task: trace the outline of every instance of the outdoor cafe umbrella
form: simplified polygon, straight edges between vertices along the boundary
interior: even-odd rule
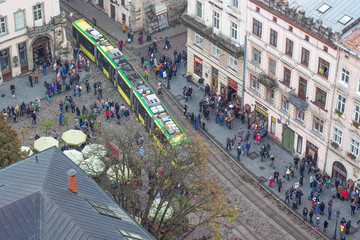
[[[121,166],[117,165],[113,165],[108,169],[107,174],[107,176],[110,181],[113,182],[120,178],[121,177],[128,181],[129,177],[133,176],[133,175],[132,171],[125,166],[122,168]],[[116,175],[116,171],[117,169],[117,174],[119,175]],[[116,178],[117,177],[119,178]]]
[[[85,160],[80,162],[79,167],[87,173],[88,175],[93,176],[98,176],[102,173],[104,172],[106,166],[104,162],[101,160],[99,156],[94,156],[94,155]]]
[[[87,138],[86,134],[79,130],[76,130],[72,129],[63,133],[61,139],[66,143],[69,145],[73,146],[80,145],[86,142],[86,138]]]
[[[31,147],[24,146],[21,146],[21,147],[20,151],[23,152],[29,152],[28,156],[29,156],[33,155],[33,151],[29,148]]]
[[[71,159],[74,163],[78,165],[83,161],[84,161],[84,158],[82,153],[76,150],[72,149],[73,150],[67,150],[63,151],[64,154]]]
[[[39,152],[47,149],[53,146],[59,147],[59,141],[52,137],[40,137],[39,139],[35,140],[34,145],[34,149]]]
[[[163,215],[164,215],[164,219],[162,220],[166,221],[169,220],[172,216],[173,212],[173,208],[172,207],[168,207],[168,203],[166,200],[162,205],[156,217],[156,221],[160,221]],[[161,199],[159,198],[153,201],[151,208],[149,212],[149,216],[152,218],[154,218],[157,212]],[[165,216],[164,214],[165,210],[166,210]],[[167,207],[167,211],[166,209]]]
[[[106,150],[104,146],[99,144],[89,144],[91,145],[86,145],[82,151],[83,154],[85,158],[89,158],[91,156],[96,156],[105,157],[106,155]]]

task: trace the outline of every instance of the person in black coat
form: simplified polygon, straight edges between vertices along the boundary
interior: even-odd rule
[[[324,227],[323,231],[326,232],[326,228],[328,227],[328,223],[326,219],[324,222]]]

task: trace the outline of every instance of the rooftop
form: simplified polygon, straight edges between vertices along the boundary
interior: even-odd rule
[[[355,26],[349,26],[352,27],[347,30],[349,31],[344,32],[344,34],[339,38],[338,42],[339,46],[355,55],[359,55],[357,56],[360,57],[360,18],[353,23],[358,23],[353,25]]]
[[[155,239],[145,230],[121,208],[92,180],[76,165],[56,147],[52,147],[35,155],[31,156],[0,170],[0,239],[117,239]],[[71,169],[75,169],[77,173],[76,178],[78,194],[74,194],[68,188],[68,177],[66,172]]]

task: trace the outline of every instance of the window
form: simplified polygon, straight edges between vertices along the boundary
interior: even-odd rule
[[[285,54],[291,57],[292,57],[293,53],[293,48],[294,42],[291,40],[287,38],[286,39],[286,47]]]
[[[316,90],[316,97],[315,102],[319,107],[324,108],[325,108],[326,102],[326,97],[327,93],[321,89],[317,87]]]
[[[251,89],[256,90],[254,91],[259,91],[259,83],[256,77],[252,75],[250,75],[250,81],[251,81],[250,85]]]
[[[255,48],[253,48],[253,51],[252,62],[258,65],[262,64],[261,63],[261,52]]]
[[[267,100],[271,102],[273,102],[274,98],[274,90],[272,89],[267,89],[266,94],[266,100]]]
[[[277,23],[275,22],[277,22],[277,18],[275,17],[273,17],[273,22]]]
[[[277,45],[277,39],[278,33],[272,29],[271,28],[270,35],[270,44],[274,46],[275,48]]]
[[[234,57],[230,56],[229,59],[229,65],[232,69],[237,70],[237,66],[238,62]]]
[[[307,80],[303,79],[305,78],[299,77],[299,88],[298,97],[303,100],[306,100],[307,88]]]
[[[301,109],[296,109],[296,119],[300,121],[300,122],[304,122],[304,111],[300,110]]]
[[[199,17],[202,18],[202,3],[198,1],[197,0],[196,15],[197,16]]]
[[[273,74],[275,77],[276,73],[276,61],[271,58],[269,58],[269,73]]]
[[[321,13],[325,13],[327,10],[331,8],[332,7],[328,5],[324,3],[325,4],[323,4],[316,10],[319,11]]]
[[[335,127],[334,126],[333,137],[333,141],[339,144],[340,146],[342,142],[342,135],[343,135],[342,131],[341,131]]]
[[[17,12],[14,14],[15,18],[15,29],[18,30],[25,28],[24,16],[24,12],[22,11],[18,11],[20,12]]]
[[[329,70],[330,65],[329,62],[328,62],[321,58],[319,58],[319,62],[318,73],[323,76],[323,77],[328,78]]]
[[[360,155],[359,154],[359,144],[360,146],[359,142],[353,139],[351,139],[350,146],[350,152],[356,156]]]
[[[125,238],[123,239],[130,240],[142,240],[143,238],[139,235],[135,233],[130,232],[125,230],[119,229],[116,230]]]
[[[360,77],[357,82],[357,86],[356,91],[358,93],[360,93]]]
[[[286,85],[286,86],[290,86],[291,78],[291,70],[287,69],[289,68],[284,67],[284,79],[282,83]]]
[[[345,112],[346,98],[343,96],[339,94],[337,104],[337,110],[338,110],[343,113]]]
[[[220,58],[220,48],[213,44],[212,47],[212,55],[217,58]]]
[[[358,105],[355,106],[354,117],[354,121],[359,122],[360,122],[360,106]]]
[[[302,49],[301,60],[301,64],[307,67],[309,66],[309,59],[310,53],[307,49],[303,48]]]
[[[117,209],[109,205],[104,204],[96,202],[89,200],[87,200],[90,205],[100,214],[107,216],[116,218],[121,219],[122,219],[123,216],[126,217],[125,215],[121,214],[121,212]]]
[[[352,17],[348,16],[349,15],[345,15],[339,20],[339,24],[340,23],[344,25],[346,25],[351,19],[352,21]]]
[[[302,140],[303,140],[302,136],[298,135],[297,147],[297,151],[300,155],[302,151]]]
[[[253,34],[254,34],[259,37],[261,38],[262,34],[262,23],[255,19],[253,19]]]
[[[350,76],[350,72],[347,70],[343,68],[342,67],[342,71],[341,82],[342,82],[347,85],[348,85]]]
[[[41,7],[40,3],[39,5],[37,5],[33,7],[34,15],[34,19],[35,21],[43,19],[42,18]]]
[[[202,59],[201,59],[196,56],[194,56],[194,73],[200,77],[202,77],[202,73],[203,63]]]
[[[318,134],[322,135],[323,131],[324,122],[319,118],[315,116],[314,115],[313,124],[313,131],[317,133]]]
[[[0,18],[0,34],[2,34],[6,33],[6,24],[5,17],[1,17],[3,18]]]
[[[219,19],[220,21],[219,13],[215,11],[213,13],[213,27],[217,29],[219,29]]]
[[[232,0],[232,7],[234,8],[238,8],[239,7],[238,4],[238,0]]]
[[[284,111],[288,112],[289,103],[288,102],[286,97],[284,96],[282,96],[281,101],[281,109]]]
[[[200,47],[202,48],[203,44],[203,39],[199,34],[195,33],[195,44]]]
[[[121,0],[121,5],[125,7],[125,0]]]
[[[235,40],[237,40],[237,35],[238,35],[237,31],[238,27],[236,23],[232,22],[231,23],[231,38]]]

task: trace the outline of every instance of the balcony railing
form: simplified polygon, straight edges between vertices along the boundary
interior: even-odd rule
[[[27,27],[27,34],[31,37],[37,35],[41,35],[50,31],[55,28],[58,24],[66,22],[66,21],[67,20],[60,15],[53,17],[49,23],[48,24],[40,25],[42,26]]]
[[[242,57],[244,54],[244,47],[237,44],[234,44],[229,37],[225,37],[220,34],[214,34],[211,26],[207,26],[204,24],[198,21],[193,17],[189,15],[185,14],[181,16],[181,20],[184,24],[187,27],[191,29],[197,33],[198,34],[212,42],[214,44],[219,46],[227,52],[234,56],[236,58]]]
[[[290,93],[288,98],[288,102],[295,106],[297,108],[302,111],[303,110],[307,109],[308,107],[308,103],[301,98],[298,98],[300,97],[294,94],[296,93]]]
[[[278,85],[277,84],[276,79],[273,78],[264,73],[262,73],[258,75],[258,81],[263,85],[269,89],[273,89],[277,88]]]

